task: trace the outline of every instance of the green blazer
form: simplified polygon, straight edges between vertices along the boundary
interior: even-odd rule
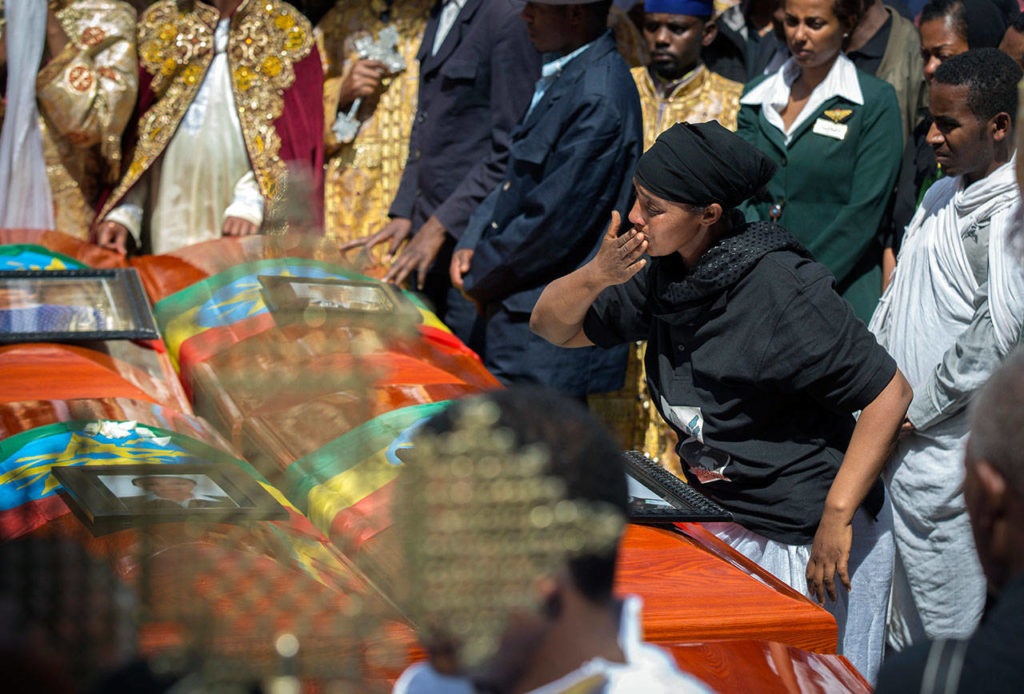
[[[900,109],[892,86],[858,70],[857,75],[864,101],[863,106],[838,96],[831,98],[797,128],[787,147],[784,134],[768,123],[760,106],[741,105],[737,133],[780,164],[764,195],[749,200],[740,207],[749,221],[772,219],[770,211],[775,204],[782,208],[776,221],[793,233],[837,278],[837,289],[853,306],[857,315],[867,323],[881,294],[881,245],[878,240],[878,229],[898,173],[902,152],[902,134]],[[815,132],[816,126],[834,134],[846,127],[843,139]],[[761,76],[747,85],[746,92],[764,80]]]

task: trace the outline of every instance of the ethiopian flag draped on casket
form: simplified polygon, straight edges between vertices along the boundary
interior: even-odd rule
[[[9,244],[0,246],[0,271],[14,271],[43,270],[48,271],[74,269],[83,269],[87,267],[82,263],[65,255],[36,244]]]
[[[187,382],[191,368],[235,343],[274,327],[275,322],[264,301],[258,276],[265,275],[368,281],[367,277],[333,264],[309,259],[285,258],[263,260],[242,264],[203,280],[158,302],[153,310],[158,324],[167,344],[170,356]],[[404,292],[405,296],[416,306],[420,315],[419,329],[424,338],[445,346],[449,350],[473,354],[459,342],[415,294]]]
[[[9,540],[29,532],[68,511],[67,507],[57,494],[61,487],[50,473],[55,467],[91,465],[131,465],[147,463],[171,464],[201,461],[239,465],[253,471],[247,464],[211,446],[176,432],[150,426],[126,426],[127,434],[115,437],[91,430],[95,422],[67,421],[47,425],[28,430],[0,441],[0,539]]]

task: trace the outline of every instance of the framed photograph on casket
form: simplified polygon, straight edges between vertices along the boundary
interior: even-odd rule
[[[0,271],[0,343],[86,341],[122,339],[159,339],[152,312],[135,269],[115,269],[85,269],[46,271]]]
[[[95,535],[147,524],[191,521],[226,523],[261,520],[282,520],[288,517],[287,511],[260,485],[241,469],[228,465],[204,463],[183,463],[171,465],[155,463],[127,465],[94,465],[54,468],[52,473],[63,488],[61,495],[72,510]]]
[[[259,275],[264,301],[279,323],[287,323],[299,320],[324,320],[335,318],[353,322],[376,321],[419,323],[421,319],[418,311],[411,301],[392,285],[377,281],[266,275]]]

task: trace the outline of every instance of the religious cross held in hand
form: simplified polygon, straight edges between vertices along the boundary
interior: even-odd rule
[[[380,32],[376,42],[369,35],[358,38],[355,42],[356,51],[360,59],[371,59],[380,61],[385,65],[389,75],[393,75],[405,69],[406,64],[404,59],[397,49],[397,44],[399,37],[395,28],[389,25]],[[332,126],[332,130],[340,142],[345,143],[351,142],[357,133],[361,122],[356,118],[356,114],[362,102],[362,97],[355,99],[347,113],[338,113],[336,120]]]

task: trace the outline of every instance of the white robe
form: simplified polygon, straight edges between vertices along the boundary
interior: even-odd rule
[[[216,54],[193,101],[161,157],[128,193],[120,205],[112,210],[105,219],[123,224],[140,242],[148,236],[148,246],[142,243],[144,249],[159,254],[219,237],[226,217],[238,217],[259,226],[262,222],[264,202],[251,167],[234,101],[226,49],[229,29],[229,19],[219,21],[215,34]]]
[[[919,428],[901,440],[885,471],[893,512],[897,553],[888,643],[898,650],[925,639],[967,637],[976,627],[985,601],[985,582],[975,550],[963,498],[963,456],[967,435],[966,400],[1019,340],[1024,312],[1024,276],[1011,241],[1019,202],[1013,160],[964,190],[961,177],[940,180],[929,189],[906,231],[895,274],[868,326],[896,361],[916,393],[909,419]],[[979,282],[964,246],[964,238],[977,238],[977,231],[988,223],[988,280]]]

